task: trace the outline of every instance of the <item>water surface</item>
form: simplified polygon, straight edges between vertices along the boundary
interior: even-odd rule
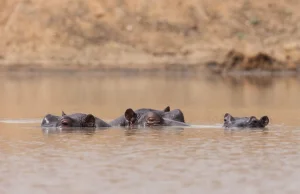
[[[163,76],[122,75],[84,74],[61,73],[56,75],[50,74],[0,74],[0,95],[0,193],[92,193],[231,193],[299,193],[300,165],[300,111],[299,100],[300,94],[299,79],[295,77],[272,77],[246,78],[214,77],[207,75],[167,75]],[[110,120],[122,114],[128,108],[148,107],[162,109],[168,105],[172,108],[180,108],[185,114],[186,121],[195,125],[193,128],[179,129],[172,128],[160,130],[127,130],[116,128],[106,130],[50,133],[41,130],[39,122],[46,113],[60,114],[63,109],[66,113],[79,112],[88,112],[106,120]],[[266,130],[225,130],[220,128],[225,112],[238,116],[254,115],[259,116],[268,115],[271,123]]]

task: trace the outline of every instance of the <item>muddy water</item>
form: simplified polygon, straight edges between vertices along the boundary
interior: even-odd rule
[[[173,193],[244,193],[299,193],[300,165],[300,80],[294,77],[268,78],[269,77],[249,78],[212,77],[208,75],[181,75],[147,76],[126,74],[116,75],[59,73],[55,75],[51,74],[0,74],[0,194],[29,193]],[[47,113],[59,114],[63,110],[68,113],[77,112],[90,112],[108,121],[122,114],[126,108],[151,107],[161,109],[168,105],[172,108],[181,108],[185,114],[186,121],[195,125],[193,128],[181,129],[147,130],[133,130],[111,129],[92,132],[60,133],[44,133],[39,126],[40,119]],[[225,112],[240,116],[253,114],[259,116],[267,115],[271,118],[268,130],[251,131],[247,130],[233,131],[225,131],[221,128],[222,118]]]

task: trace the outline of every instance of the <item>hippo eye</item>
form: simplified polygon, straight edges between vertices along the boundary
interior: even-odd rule
[[[153,121],[156,120],[152,117],[149,117],[148,119],[149,121]]]

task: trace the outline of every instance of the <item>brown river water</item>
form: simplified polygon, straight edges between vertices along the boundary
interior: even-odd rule
[[[295,77],[219,77],[202,74],[139,75],[128,73],[107,75],[98,73],[84,73],[80,74],[66,73],[39,73],[33,74],[9,73],[0,75],[0,194],[83,193],[87,194],[106,193],[156,193],[186,193],[190,194],[207,193],[237,194],[270,193],[275,194],[300,193],[300,79]],[[115,128],[93,131],[47,133],[40,129],[40,120],[46,113],[60,114],[63,109],[66,113],[82,112],[93,114],[107,121],[120,116],[128,108],[151,108],[162,109],[169,105],[172,109],[179,108],[184,112],[186,121],[193,126],[185,129],[167,128],[160,130],[147,129],[134,130]],[[270,122],[266,130],[224,130],[222,126],[223,116],[227,111],[234,116],[269,116]]]

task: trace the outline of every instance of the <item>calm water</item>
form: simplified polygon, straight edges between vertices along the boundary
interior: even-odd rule
[[[120,75],[80,74],[62,73],[57,75],[49,74],[0,74],[0,194],[80,193],[90,194],[99,193],[173,193],[224,193],[237,194],[270,193],[299,193],[300,165],[300,79],[293,77],[263,78],[230,78],[212,77],[208,75],[188,75],[142,76],[126,74]],[[122,114],[128,108],[148,107],[162,109],[168,105],[172,108],[181,108],[185,115],[186,121],[195,125],[192,129],[136,130],[111,129],[92,132],[56,133],[44,133],[39,126],[42,118],[46,113],[60,114],[63,109],[66,113],[81,112],[91,113],[108,121]],[[220,127],[226,111],[235,116],[268,115],[271,119],[267,130],[242,130],[226,131]]]

